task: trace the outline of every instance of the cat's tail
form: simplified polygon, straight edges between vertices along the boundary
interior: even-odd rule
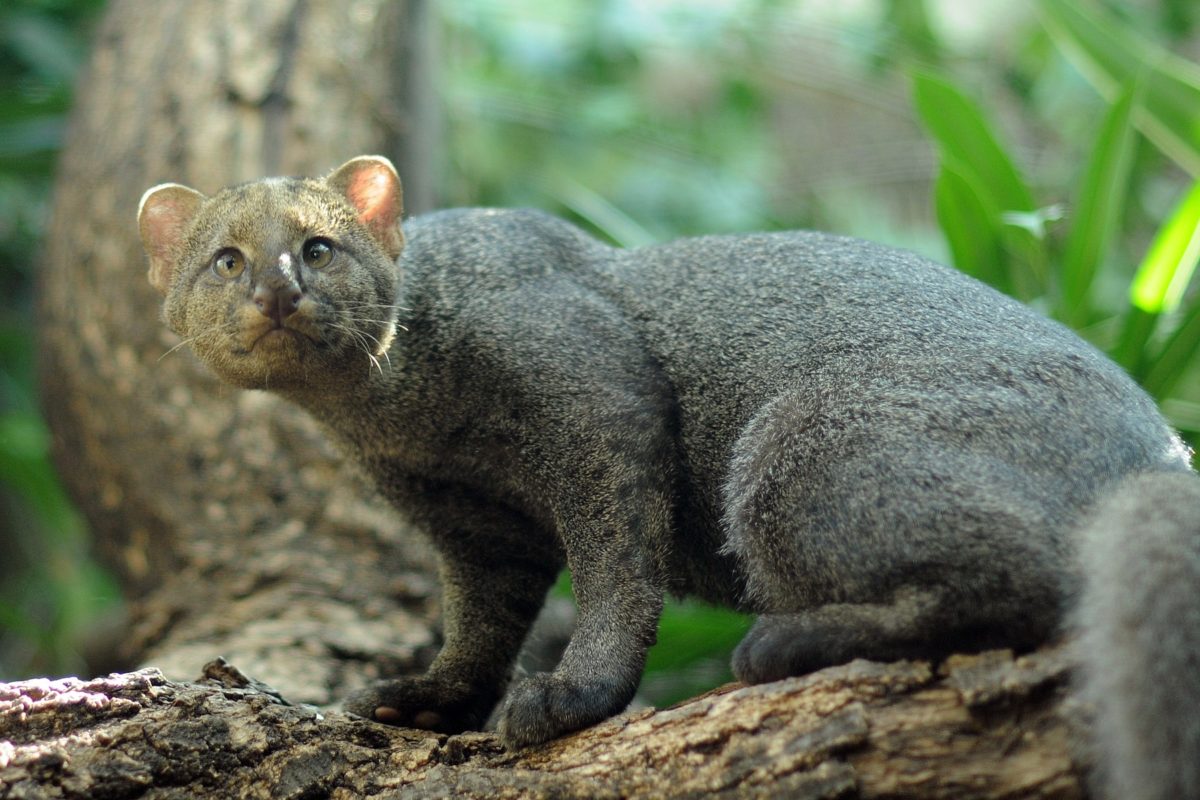
[[[1200,800],[1200,477],[1188,472],[1142,474],[1126,481],[1098,507],[1083,533],[1080,550],[1085,580],[1075,616],[1083,665],[1081,671],[1084,694],[1096,709],[1097,791],[1110,800]]]

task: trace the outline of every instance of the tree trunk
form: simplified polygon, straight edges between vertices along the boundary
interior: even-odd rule
[[[44,404],[63,478],[91,524],[99,553],[119,577],[131,601],[118,643],[123,663],[156,668],[92,681],[32,681],[0,687],[0,797],[698,796],[1073,797],[1081,791],[1068,754],[1061,656],[1056,650],[1019,664],[1000,656],[964,661],[943,678],[922,664],[855,664],[768,686],[724,689],[664,712],[636,711],[544,747],[508,755],[487,733],[451,737],[388,728],[310,707],[324,706],[380,674],[421,669],[436,647],[436,593],[428,553],[407,527],[333,451],[306,416],[270,395],[220,386],[158,321],[159,297],[147,282],[134,222],[139,196],[154,183],[177,180],[204,191],[269,174],[319,174],[359,153],[385,152],[399,162],[410,212],[430,206],[433,120],[428,74],[430,33],[425,0],[176,0],[143,3],[115,0],[100,31],[62,160],[39,292]]]
[[[334,453],[305,415],[268,394],[234,391],[219,384],[159,322],[160,298],[147,282],[134,219],[142,191],[161,181],[183,182],[205,191],[270,174],[321,174],[356,154],[386,151],[396,156],[403,173],[428,182],[429,144],[429,98],[427,66],[417,58],[430,34],[424,0],[334,2],[330,0],[173,0],[165,2],[116,1],[109,10],[83,81],[59,175],[40,288],[42,392],[61,474],[92,526],[99,555],[115,570],[131,598],[131,615],[119,646],[125,663],[155,663],[173,677],[192,677],[217,652],[300,701],[323,703],[376,672],[417,667],[433,643],[429,622],[434,588],[425,551],[395,516]],[[431,190],[410,178],[407,201],[428,204]]]

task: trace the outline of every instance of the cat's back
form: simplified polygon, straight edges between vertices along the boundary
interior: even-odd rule
[[[1064,326],[961,273],[911,253],[859,240],[811,231],[688,239],[625,253],[617,265],[621,300],[673,386],[680,409],[680,429],[699,471],[717,480],[735,438],[759,411],[787,395],[790,408],[808,408],[812,418],[793,420],[795,427],[825,426],[833,439],[846,430],[858,430],[864,447],[895,448],[940,445],[994,456],[1031,474],[1062,474],[1068,463],[1090,487],[1092,478],[1159,463],[1174,467],[1181,463],[1178,443],[1149,397],[1116,364]]]
[[[530,209],[459,208],[432,212],[411,218],[404,223],[406,245],[400,261],[402,272],[425,280],[470,284],[477,289],[508,288],[550,277],[577,275],[595,270],[599,263],[606,262],[614,251],[574,226],[549,214]]]

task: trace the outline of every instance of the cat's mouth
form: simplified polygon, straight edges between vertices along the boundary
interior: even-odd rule
[[[293,347],[315,341],[312,337],[292,327],[291,326],[269,326],[254,338],[249,344],[248,351],[271,351],[281,348]]]

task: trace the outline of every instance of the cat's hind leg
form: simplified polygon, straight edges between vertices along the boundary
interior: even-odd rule
[[[746,683],[764,683],[806,673],[858,658],[885,661],[906,657],[918,657],[929,653],[929,631],[937,622],[929,617],[938,613],[942,601],[935,589],[913,587],[899,591],[892,603],[854,604],[829,604],[810,611],[760,615],[734,652],[732,666],[735,678]]]
[[[836,402],[797,393],[776,398],[756,415],[736,443],[723,495],[727,551],[737,558],[746,590],[744,605],[762,615],[736,651],[733,670],[743,680],[759,683],[863,657],[878,660],[937,655],[992,646],[1031,648],[1055,633],[1067,593],[1064,565],[1070,562],[1062,531],[1042,504],[1030,477],[990,451],[923,434],[919,418],[904,424],[883,402]]]

